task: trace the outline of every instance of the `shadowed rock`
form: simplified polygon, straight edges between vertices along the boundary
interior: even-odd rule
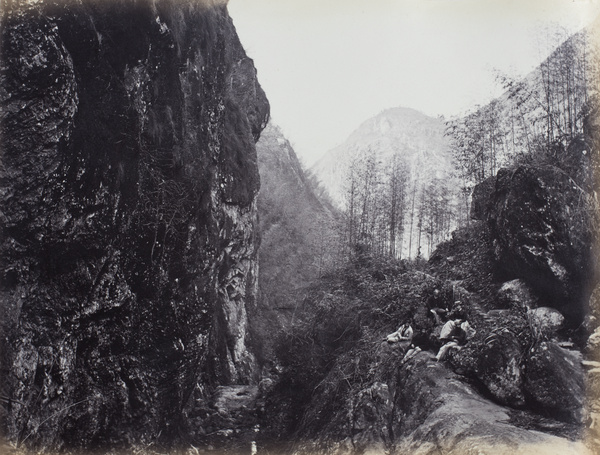
[[[394,432],[397,444],[392,453],[400,455],[417,454],[421,455],[478,453],[491,455],[502,454],[528,454],[532,453],[555,454],[584,454],[588,453],[583,443],[575,443],[563,438],[520,428],[511,423],[508,410],[482,397],[457,376],[451,373],[440,364],[433,364],[427,360],[427,353],[422,353],[407,372],[402,383],[404,392],[397,395],[396,406],[404,412],[398,412],[396,418],[398,422]]]
[[[498,402],[512,406],[521,406],[525,404],[525,398],[523,390],[523,375],[520,364],[522,355],[520,343],[513,332],[501,330],[491,334],[478,356],[475,372],[479,379]]]
[[[525,389],[536,403],[561,418],[571,420],[577,423],[581,421],[585,396],[584,372],[581,361],[581,354],[576,351],[569,351],[551,342],[543,342],[530,350],[526,366],[526,372]]]
[[[0,79],[2,166],[0,170],[0,207],[2,214],[0,288],[4,356],[1,382],[13,404],[8,410],[5,431],[12,442],[53,450],[151,443],[176,444],[184,430],[183,414],[214,383],[249,382],[255,373],[254,356],[248,351],[246,307],[255,299],[257,266],[256,199],[259,183],[254,144],[268,118],[269,106],[222,1],[179,2],[75,1],[11,2],[2,12]]]
[[[587,194],[563,171],[552,167],[536,168],[523,166],[515,169],[501,169],[498,174],[489,217],[497,262],[507,273],[523,280],[534,289],[547,304],[556,308],[573,321],[581,322],[596,276],[596,265],[592,250],[593,230],[587,204]]]
[[[472,199],[470,214],[471,219],[485,221],[488,215],[491,198],[495,188],[496,176],[493,176],[488,178],[474,187],[471,197]]]

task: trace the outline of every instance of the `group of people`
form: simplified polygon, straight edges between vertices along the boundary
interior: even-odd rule
[[[438,326],[442,324],[438,339],[441,345],[435,358],[438,361],[443,361],[451,350],[459,350],[474,336],[476,332],[469,323],[468,321],[459,318],[453,319],[443,322],[440,315],[440,311],[430,310],[433,314]],[[412,357],[422,349],[412,344],[414,331],[410,324],[404,323],[398,330],[386,336],[384,340],[389,344],[393,344],[403,342],[407,342],[407,347],[404,359],[406,360]]]
[[[415,356],[421,349],[413,344],[412,341],[414,333],[413,329],[410,324],[406,323],[398,328],[398,330],[386,336],[384,340],[389,344],[393,344],[403,342],[405,342],[407,346],[405,354],[403,361],[406,361],[411,358]]]

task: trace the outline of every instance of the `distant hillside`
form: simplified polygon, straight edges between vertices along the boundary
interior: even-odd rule
[[[343,201],[343,179],[352,159],[367,154],[373,154],[384,161],[399,152],[413,170],[415,176],[425,179],[430,175],[440,177],[450,169],[451,163],[447,152],[448,144],[444,134],[444,120],[427,116],[413,109],[407,108],[395,108],[386,110],[362,123],[343,143],[325,154],[311,169],[328,191],[334,201],[341,205]]]
[[[403,256],[415,256],[421,243],[418,226],[420,209],[425,190],[433,185],[444,184],[446,194],[453,191],[452,176],[453,167],[447,139],[444,135],[445,125],[443,119],[430,117],[413,109],[405,108],[392,108],[384,111],[360,125],[347,139],[344,143],[333,149],[320,159],[311,169],[336,203],[344,209],[347,204],[346,196],[348,176],[353,163],[370,157],[375,159],[379,168],[385,170],[395,157],[405,164],[408,171],[405,204],[403,208],[401,225],[404,235],[396,249]]]
[[[265,323],[265,319],[275,319],[275,325],[280,325],[292,316],[294,308],[294,295],[316,279],[323,271],[331,266],[335,252],[335,239],[334,230],[336,211],[332,206],[318,197],[316,193],[317,187],[305,173],[293,149],[278,127],[270,123],[263,132],[257,146],[257,152],[261,186],[258,198],[258,207],[261,238],[261,245],[259,253],[259,282],[260,294],[258,311],[262,315],[260,324]]]

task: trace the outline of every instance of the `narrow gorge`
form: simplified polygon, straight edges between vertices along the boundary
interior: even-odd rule
[[[282,127],[276,127],[254,63],[242,46],[225,0],[0,0],[0,453],[10,455],[46,454],[233,455],[365,455],[554,454],[593,455],[600,447],[600,285],[598,185],[600,131],[598,94],[586,85],[598,61],[575,58],[584,34],[562,45],[537,69],[495,101],[461,118],[432,117],[405,107],[387,108],[363,124],[308,171]],[[547,113],[532,101],[551,66],[558,68],[556,88],[547,83]],[[550,103],[550,88],[561,102]],[[453,339],[446,328],[460,329]]]

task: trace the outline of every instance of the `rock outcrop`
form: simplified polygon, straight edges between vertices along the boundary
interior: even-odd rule
[[[596,363],[584,359],[579,349],[582,328],[573,324],[583,319],[589,294],[596,278],[587,194],[566,174],[557,168],[518,167],[500,172],[494,189],[481,196],[482,219],[457,232],[432,255],[426,273],[418,277],[396,265],[397,272],[384,260],[371,259],[353,271],[344,271],[327,283],[332,290],[327,298],[319,298],[310,313],[325,310],[318,319],[313,318],[297,335],[304,344],[335,350],[335,355],[324,360],[328,367],[315,383],[298,381],[312,387],[294,431],[299,438],[292,450],[296,453],[379,453],[384,450],[397,454],[506,453],[587,453],[596,449],[594,441],[585,439],[585,431],[597,434],[597,403],[586,406],[586,384],[595,386]],[[440,346],[439,333],[440,317],[467,319],[476,333],[452,351],[440,362],[434,357]],[[326,320],[338,322],[351,307],[362,318],[361,329],[346,345],[327,344],[326,336],[331,336],[336,324],[323,323],[326,329],[307,336],[306,330]],[[378,341],[401,323],[410,323],[415,333],[413,343],[420,349],[395,351]],[[305,372],[288,361],[294,379]],[[346,324],[339,338],[351,331]],[[596,342],[594,336],[589,341],[590,348]],[[308,362],[295,362],[306,368]]]
[[[509,308],[517,308],[526,309],[531,308],[535,305],[535,300],[529,287],[522,279],[515,279],[514,280],[508,281],[502,284],[498,291],[498,299],[502,306]]]
[[[547,307],[540,307],[528,311],[528,315],[534,330],[538,331],[542,336],[551,337],[555,335],[564,325],[564,317],[560,312],[555,309]]]
[[[247,346],[247,309],[256,296],[257,246],[256,197],[259,185],[255,143],[268,119],[269,105],[257,81],[255,67],[242,48],[223,1],[58,1],[9,3],[2,16],[0,83],[2,162],[0,173],[1,245],[2,266],[0,270],[3,343],[2,371],[3,397],[9,401],[3,427],[10,442],[44,448],[83,448],[138,444],[177,444],[185,430],[185,415],[210,385],[250,382],[254,374],[254,358]]]
[[[472,192],[470,214],[471,219],[485,221],[489,212],[489,206],[491,198],[495,188],[496,176],[488,177],[488,178],[474,187]]]
[[[542,342],[530,350],[526,364],[525,389],[535,402],[543,408],[559,417],[568,419],[575,422],[581,421],[586,394],[581,354],[575,351],[570,351],[562,348],[555,343],[549,342]]]
[[[482,395],[461,375],[454,372],[443,363],[435,361],[432,353],[421,351],[408,361],[399,364],[397,374],[388,384],[376,382],[357,393],[353,399],[347,401],[328,422],[335,424],[336,432],[323,427],[316,437],[298,442],[293,451],[296,455],[313,454],[334,454],[339,455],[351,453],[377,454],[386,451],[395,455],[464,454],[468,453],[495,454],[515,453],[524,455],[531,453],[556,454],[591,454],[583,443],[564,436],[568,431],[568,425],[535,416],[529,412],[515,411],[492,401]],[[563,433],[562,437],[551,433]]]
[[[478,453],[485,454],[527,454],[531,453],[556,454],[585,454],[589,453],[583,444],[542,432],[517,426],[509,410],[485,399],[471,388],[461,377],[450,372],[439,364],[431,365],[426,353],[421,353],[405,371],[401,379],[402,393],[398,394],[396,404],[399,409],[406,410],[421,408],[420,413],[408,412],[405,416],[399,415],[400,428],[394,432],[399,442],[393,453],[400,455],[417,454],[421,455]]]
[[[515,333],[500,326],[501,330],[491,333],[476,358],[475,374],[497,402],[511,406],[522,406],[526,403],[523,389],[523,375],[521,363],[522,353],[522,348]]]
[[[597,276],[597,261],[593,253],[594,228],[589,214],[588,195],[569,175],[555,167],[532,167],[523,166],[511,169],[501,169],[498,173],[489,214],[489,220],[493,238],[497,262],[509,274],[516,278],[521,278],[534,289],[544,303],[559,310],[573,322],[581,322],[587,307],[587,303]]]

